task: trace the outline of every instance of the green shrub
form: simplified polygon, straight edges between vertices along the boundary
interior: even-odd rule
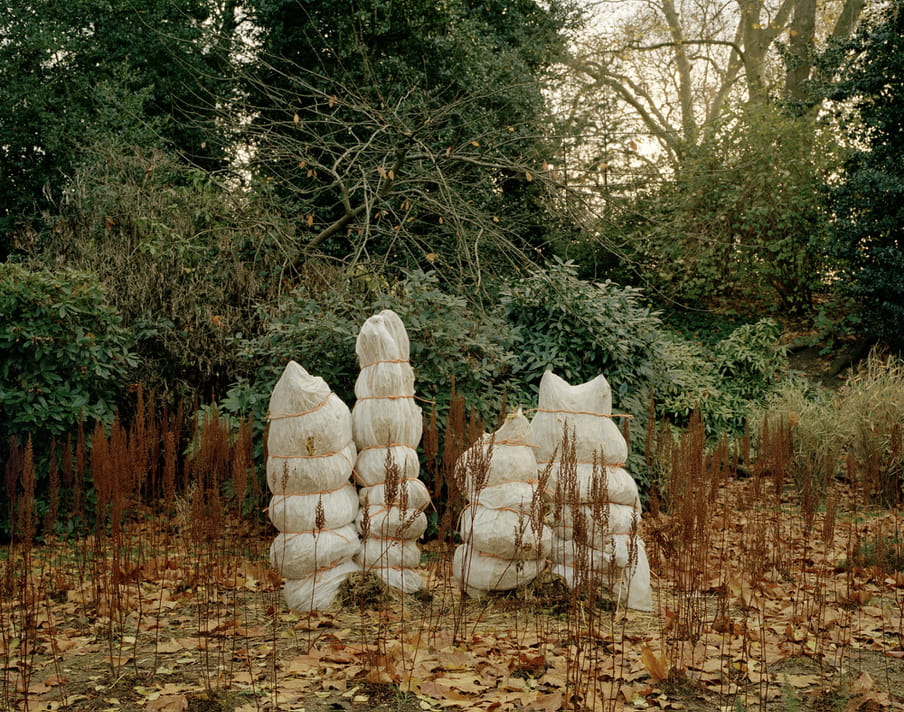
[[[260,337],[244,340],[242,351],[256,377],[238,383],[222,403],[234,413],[248,413],[253,409],[263,417],[270,392],[288,360],[294,359],[313,374],[323,377],[335,392],[350,405],[354,402],[354,383],[359,372],[355,343],[360,327],[368,317],[386,308],[396,311],[406,326],[411,344],[411,359],[416,375],[416,391],[426,412],[435,403],[441,418],[448,407],[450,388],[454,381],[457,392],[464,396],[467,407],[489,418],[496,415],[513,358],[508,346],[511,340],[510,329],[494,315],[476,316],[463,297],[442,292],[435,275],[415,272],[394,286],[364,275],[335,280],[327,292],[307,285],[298,288],[280,307]]]
[[[118,313],[106,303],[104,292],[95,277],[87,273],[65,270],[57,274],[44,270],[30,271],[17,264],[7,263],[0,266],[0,448],[13,435],[23,441],[31,435],[37,445],[40,440],[70,432],[82,420],[112,422],[117,400],[131,368],[136,364],[130,333],[121,327]]]
[[[618,409],[635,414],[645,413],[650,384],[654,382],[658,364],[664,355],[659,345],[662,324],[657,314],[642,303],[640,291],[629,287],[620,287],[610,282],[595,283],[579,280],[575,264],[556,261],[545,269],[532,271],[528,276],[503,289],[500,301],[506,320],[512,325],[517,340],[514,375],[535,394],[544,371],[550,369],[570,383],[581,383],[603,373],[613,388],[613,402]]]
[[[838,392],[838,417],[844,428],[842,438],[858,469],[857,477],[864,492],[870,500],[888,506],[899,505],[904,497],[904,360],[894,356],[883,357],[874,351],[859,369],[852,374]]]
[[[707,427],[710,432],[722,432],[737,433],[741,431],[748,416],[779,384],[788,371],[788,361],[785,349],[779,345],[780,326],[768,318],[755,323],[739,326],[726,338],[716,344],[714,348],[714,364],[720,380],[722,393],[707,416]]]
[[[656,365],[656,378],[653,386],[657,418],[668,420],[671,424],[682,427],[687,425],[693,412],[698,411],[704,415],[708,430],[717,432],[736,414],[728,410],[730,406],[719,374],[711,357],[699,342],[688,340],[664,328],[658,336],[659,359]]]
[[[260,331],[257,306],[270,301],[293,275],[291,243],[280,240],[281,224],[264,208],[253,203],[216,176],[193,167],[169,153],[101,143],[93,146],[77,169],[59,215],[47,229],[29,258],[36,264],[63,264],[96,274],[107,290],[107,299],[122,315],[123,323],[136,333],[142,380],[152,392],[170,391],[204,400],[242,376],[235,350],[236,335],[248,337]]]
[[[558,262],[501,288],[499,302],[488,308],[442,290],[434,275],[415,272],[394,285],[370,275],[342,273],[331,276],[328,290],[309,284],[298,287],[271,317],[263,335],[243,340],[241,349],[254,376],[236,383],[219,405],[233,415],[253,414],[262,430],[270,392],[288,360],[295,359],[310,372],[323,377],[348,404],[354,403],[353,385],[358,374],[355,341],[363,320],[384,308],[396,310],[408,329],[418,397],[436,405],[442,431],[452,382],[470,410],[493,422],[504,396],[509,407],[535,408],[539,381],[547,368],[576,385],[603,373],[612,386],[614,411],[632,415],[632,471],[643,486],[647,482],[641,463],[651,388],[656,398],[656,416],[678,426],[686,424],[694,410],[700,410],[714,433],[724,426],[740,429],[751,400],[761,398],[780,369],[782,359],[775,354],[774,324],[740,328],[715,348],[715,360],[702,347],[668,330],[635,289],[579,280],[573,264]]]
[[[665,326],[657,313],[645,305],[641,291],[607,282],[595,284],[577,278],[574,264],[557,262],[544,270],[538,270],[504,290],[501,299],[505,315],[515,330],[517,341],[514,376],[534,390],[547,367],[574,384],[604,374],[612,386],[614,407],[637,417],[638,427],[646,418],[651,388],[655,399],[655,415],[676,425],[685,425],[694,409],[700,410],[711,434],[728,428],[739,431],[751,402],[759,401],[774,385],[787,364],[783,353],[777,346],[779,332],[776,324],[765,320],[753,325],[741,325],[708,350],[698,342],[686,339]]]
[[[781,423],[790,428],[793,436],[791,461],[786,464],[789,474],[796,485],[802,489],[808,481],[813,487],[813,491],[826,492],[829,481],[836,475],[841,464],[841,434],[839,414],[835,412],[834,396],[831,392],[802,377],[792,377],[781,383],[752,414],[751,418],[755,432],[768,423],[772,428]]]
[[[718,343],[715,348],[716,366],[727,387],[734,394],[745,401],[754,401],[762,399],[777,383],[781,377],[787,372],[788,364],[786,352],[778,343],[781,332],[779,325],[771,319],[764,319],[755,323],[742,325],[734,330],[729,336]]]

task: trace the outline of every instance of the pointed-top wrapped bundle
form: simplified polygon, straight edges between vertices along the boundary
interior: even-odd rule
[[[280,532],[271,547],[271,562],[286,579],[285,598],[290,608],[302,612],[329,607],[342,581],[359,566],[353,562],[361,546],[354,522],[359,510],[358,494],[350,480],[356,456],[349,408],[331,390],[322,378],[312,376],[296,362],[290,361],[274,388],[270,400],[267,473],[268,484],[273,494],[268,511],[271,521]]]

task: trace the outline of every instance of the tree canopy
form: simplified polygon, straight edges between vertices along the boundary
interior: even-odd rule
[[[162,0],[137,4],[128,0],[59,2],[52,0],[5,4],[0,21],[0,256],[8,253],[10,237],[43,211],[55,210],[83,150],[97,140],[113,141],[126,150],[133,145],[167,147],[210,169],[222,158],[224,145],[213,117],[218,85],[224,83],[223,58],[216,40],[223,18],[216,6],[203,0]]]
[[[254,174],[268,182],[298,219],[292,242],[301,259],[315,250],[346,260],[368,259],[387,264],[436,269],[442,273],[472,276],[501,263],[507,270],[546,252],[555,236],[556,221],[548,205],[548,162],[553,154],[547,100],[543,93],[543,73],[565,56],[564,29],[573,21],[574,11],[558,1],[542,6],[532,0],[476,3],[457,0],[436,4],[410,0],[362,4],[341,0],[300,4],[292,0],[255,0],[249,5],[259,49],[246,69],[248,114],[255,117],[250,129]]]
[[[872,335],[899,346],[904,345],[904,283],[900,277],[904,272],[904,161],[904,2],[894,0],[880,9],[851,41],[840,49],[844,57],[840,81],[828,93],[837,102],[853,144],[840,181],[830,187],[831,205],[835,213],[830,249],[842,288],[857,300],[860,315]]]

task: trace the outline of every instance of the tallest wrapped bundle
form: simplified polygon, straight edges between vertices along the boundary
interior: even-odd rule
[[[389,585],[406,593],[420,590],[424,583],[417,570],[420,562],[420,550],[416,541],[426,531],[427,521],[424,511],[430,500],[426,486],[418,479],[419,463],[416,449],[420,441],[423,427],[421,410],[414,401],[414,373],[409,361],[409,340],[403,323],[394,311],[385,310],[364,322],[357,338],[356,349],[361,370],[355,386],[357,400],[352,412],[354,438],[358,451],[356,475],[361,486],[360,499],[363,509],[357,521],[364,540],[359,560],[365,571],[371,571]]]

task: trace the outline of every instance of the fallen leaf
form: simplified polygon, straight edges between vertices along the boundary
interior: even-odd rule
[[[146,709],[155,712],[183,712],[188,709],[188,700],[185,695],[166,695],[158,698],[147,703]]]
[[[475,698],[471,696],[463,694],[446,684],[442,684],[436,681],[428,680],[420,684],[420,693],[429,697],[431,701],[443,706],[457,706],[466,707],[470,706],[475,702]]]
[[[658,655],[648,646],[642,646],[641,651],[641,656],[644,666],[654,682],[658,682],[666,678],[668,674],[668,665],[664,654]]]
[[[796,688],[804,688],[821,683],[821,679],[818,675],[808,674],[787,674],[782,676],[782,681]]]
[[[184,642],[185,638],[180,641],[175,639],[171,639],[157,644],[157,653],[172,653],[181,652],[185,649]],[[193,648],[197,646],[192,645]]]
[[[563,707],[563,695],[561,691],[556,691],[546,695],[541,694],[530,704],[530,709],[539,712],[559,712]]]

